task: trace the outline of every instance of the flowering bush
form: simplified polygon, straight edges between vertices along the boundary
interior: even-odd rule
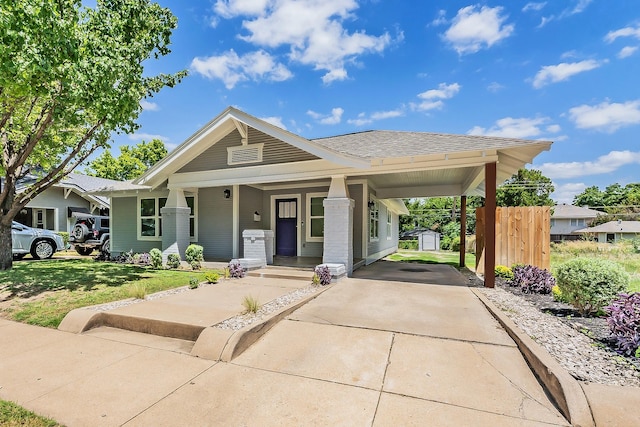
[[[518,265],[513,268],[513,279],[508,283],[512,286],[519,286],[524,293],[529,293],[550,294],[552,288],[556,283],[555,279],[549,271],[532,265]]]
[[[617,348],[623,354],[629,356],[637,356],[640,349],[640,293],[636,293],[629,294],[620,294],[609,306],[605,308],[607,315],[606,319]]]
[[[243,268],[240,264],[241,263],[229,263],[229,274],[231,278],[241,278],[245,276],[245,272]]]
[[[329,267],[325,266],[317,266],[314,271],[313,283],[318,285],[325,286],[331,283],[332,279],[331,273]]]

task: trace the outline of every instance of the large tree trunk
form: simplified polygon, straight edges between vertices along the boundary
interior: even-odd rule
[[[11,221],[9,221],[7,225],[4,217],[0,222],[0,270],[4,271],[12,268],[13,259],[12,248]]]

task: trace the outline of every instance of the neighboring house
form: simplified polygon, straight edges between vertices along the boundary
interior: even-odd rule
[[[611,221],[597,226],[580,229],[575,231],[575,233],[592,236],[600,243],[615,243],[625,239],[632,239],[640,237],[640,221],[626,221],[619,220],[615,221]]]
[[[552,208],[550,237],[552,242],[560,242],[566,240],[577,240],[583,238],[580,234],[573,233],[588,226],[599,215],[606,214],[603,212],[586,208],[565,204],[557,205]]]
[[[120,182],[76,173],[71,173],[60,182],[38,195],[23,208],[15,218],[15,221],[31,227],[40,228],[56,231],[69,232],[73,227],[75,219],[71,217],[72,212],[81,212],[108,215],[109,209],[109,201],[108,197],[91,194],[89,192],[102,187],[113,185]],[[21,180],[17,188],[18,193],[35,178]]]
[[[190,242],[204,246],[205,259],[229,259],[243,256],[243,231],[249,229],[271,230],[275,236],[274,251],[277,256],[322,257],[324,263],[344,264],[349,274],[353,267],[374,261],[397,250],[400,215],[409,213],[401,198],[439,196],[484,195],[486,174],[496,173],[496,183],[488,183],[491,188],[507,179],[542,151],[549,149],[551,142],[464,135],[450,135],[418,132],[370,131],[310,140],[282,129],[234,108],[228,108],[132,183],[117,183],[95,193],[111,197],[111,252],[116,253],[132,250],[138,253],[159,247],[165,254],[178,252],[182,255]]]

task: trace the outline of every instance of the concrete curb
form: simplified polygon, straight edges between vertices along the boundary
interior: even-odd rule
[[[191,355],[212,360],[219,360],[225,362],[229,362],[239,356],[257,341],[281,320],[299,308],[320,295],[334,285],[328,285],[321,290],[280,310],[269,317],[257,323],[254,323],[236,331],[219,329],[214,327],[208,327],[201,333],[192,350]]]
[[[586,396],[579,383],[565,370],[559,364],[552,356],[525,333],[509,318],[477,289],[469,288],[480,300],[497,321],[503,326],[509,335],[514,341],[531,368],[555,402],[561,412],[573,426],[582,427],[595,427],[595,422]]]

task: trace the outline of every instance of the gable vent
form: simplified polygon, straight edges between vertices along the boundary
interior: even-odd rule
[[[233,165],[262,162],[263,146],[265,144],[255,144],[230,147],[227,148],[228,152],[228,165]]]

